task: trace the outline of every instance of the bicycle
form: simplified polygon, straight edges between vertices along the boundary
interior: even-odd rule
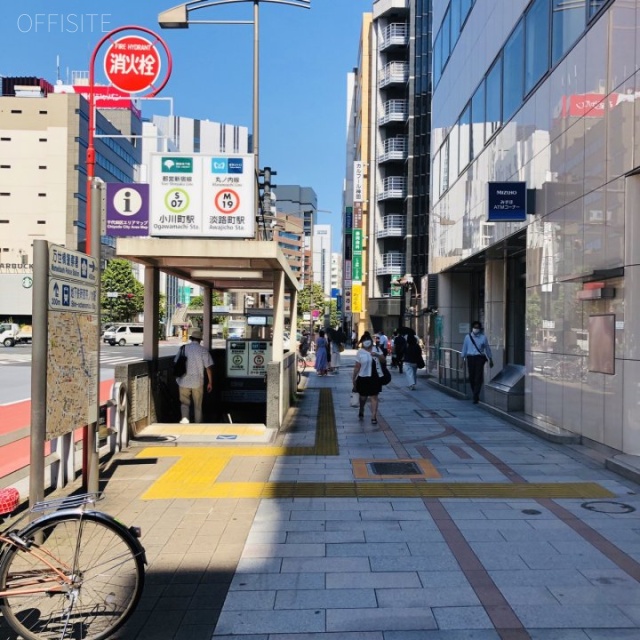
[[[135,527],[127,527],[109,515],[88,507],[100,499],[99,494],[84,494],[37,504],[0,533],[0,611],[7,625],[24,640],[101,640],[113,634],[132,614],[142,593],[144,582],[145,551],[138,539],[141,531]],[[0,517],[13,512],[19,504],[19,494],[14,488],[0,489]],[[19,530],[14,526],[31,513],[45,513]]]

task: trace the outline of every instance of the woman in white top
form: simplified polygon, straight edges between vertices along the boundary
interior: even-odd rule
[[[361,420],[364,416],[364,408],[368,398],[371,398],[372,424],[377,424],[378,396],[382,387],[382,372],[381,361],[385,356],[380,352],[374,351],[373,340],[369,332],[365,332],[359,342],[361,346],[356,356],[353,377],[353,388],[359,395],[359,412],[358,416]]]

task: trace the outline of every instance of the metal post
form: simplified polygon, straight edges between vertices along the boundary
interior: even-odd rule
[[[48,329],[48,267],[49,257],[47,241],[35,239],[33,244],[34,252],[34,271],[32,300],[33,324],[31,382],[31,415],[30,448],[29,501],[31,507],[44,499],[44,492],[46,417],[47,361]]]
[[[259,6],[260,0],[254,0],[253,35],[253,134],[253,148],[256,177],[260,174],[259,155]],[[257,178],[255,184],[255,205],[256,209],[255,214],[256,219],[258,218],[259,208],[259,186]],[[256,229],[256,240],[260,230]]]
[[[98,428],[98,421],[100,413],[100,336],[101,332],[100,307],[100,274],[96,281],[96,292],[98,303],[97,307],[96,336],[96,388],[95,392],[97,405],[95,409],[96,421],[88,425],[83,443],[83,483],[87,492],[99,492],[99,455],[97,450]],[[96,258],[98,270],[101,270],[101,239],[102,181],[94,178],[91,188],[91,236],[90,241],[91,251],[90,255]]]

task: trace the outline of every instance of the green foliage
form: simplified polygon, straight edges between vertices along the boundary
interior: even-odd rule
[[[192,296],[188,305],[188,308],[203,308],[204,304],[204,299],[202,295],[197,295],[199,296]]]
[[[321,285],[317,283],[314,283],[309,286],[304,287],[298,294],[298,314],[301,315],[302,313],[309,312],[313,309],[320,310],[321,314],[324,314],[325,300],[325,295]]]
[[[144,307],[144,287],[134,276],[131,263],[124,259],[114,259],[109,262],[101,278],[101,303],[103,322],[124,322],[131,321],[135,315],[142,312]],[[116,297],[108,297],[107,292],[114,292],[120,294]]]

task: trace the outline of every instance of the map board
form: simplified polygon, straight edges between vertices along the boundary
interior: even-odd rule
[[[46,412],[46,441],[97,421],[98,339],[98,305],[96,284],[99,274],[95,258],[50,243],[49,247],[48,318],[47,328],[48,337]]]

